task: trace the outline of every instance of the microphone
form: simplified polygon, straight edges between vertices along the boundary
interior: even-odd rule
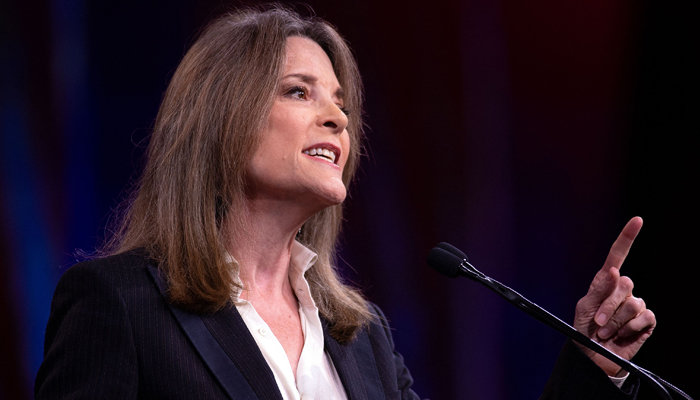
[[[443,248],[440,246],[447,243],[440,243],[437,247],[430,251],[427,262],[430,266],[438,272],[450,278],[454,278],[460,275],[460,269],[463,268],[462,264],[462,260],[466,260],[466,256],[462,258]]]
[[[463,276],[480,283],[501,296],[518,308],[539,321],[565,335],[580,344],[602,355],[632,374],[652,384],[663,399],[673,400],[666,388],[689,400],[693,400],[687,394],[654,374],[622,358],[578,331],[576,329],[508,287],[478,271],[474,266],[470,264],[465,253],[448,243],[442,242],[430,251],[427,260],[428,265],[438,272],[451,278]]]
[[[461,259],[468,261],[467,255],[454,246],[450,244],[445,242],[440,242],[436,247],[447,251],[460,258]]]

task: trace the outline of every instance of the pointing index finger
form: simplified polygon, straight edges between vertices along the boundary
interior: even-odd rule
[[[631,219],[625,226],[618,237],[613,244],[603,266],[594,279],[590,287],[592,287],[603,279],[608,276],[610,269],[614,268],[619,270],[628,254],[633,243],[643,224],[642,218],[637,216]]]

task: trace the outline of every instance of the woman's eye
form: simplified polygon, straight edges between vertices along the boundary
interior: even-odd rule
[[[306,99],[307,97],[307,91],[304,87],[295,86],[286,91],[286,95],[289,96],[301,99]]]
[[[338,105],[339,109],[347,116],[349,116],[351,112],[348,108]]]

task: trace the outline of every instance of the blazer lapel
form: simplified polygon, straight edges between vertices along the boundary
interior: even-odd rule
[[[385,399],[385,395],[369,339],[366,330],[362,329],[351,343],[342,345],[330,335],[326,321],[322,319],[325,349],[330,355],[336,370],[350,400],[375,400]]]
[[[283,400],[273,374],[236,308],[232,306],[213,314],[207,315],[201,315],[188,312],[168,303],[170,309],[185,333],[206,364],[232,400]],[[149,265],[149,271],[153,277],[161,293],[167,302],[166,290],[168,286],[160,273],[155,267]]]
[[[230,359],[234,362],[260,400],[283,400],[273,373],[242,318],[235,307],[231,306],[214,314],[201,317],[205,325]]]

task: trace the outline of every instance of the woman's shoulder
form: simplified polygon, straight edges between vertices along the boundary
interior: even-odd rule
[[[106,256],[97,257],[78,262],[69,268],[68,270],[99,270],[104,268],[135,269],[147,268],[151,261],[147,255],[145,249],[141,248],[135,249],[120,253]]]
[[[63,275],[56,286],[52,302],[52,313],[59,321],[62,315],[66,315],[73,310],[92,310],[99,313],[106,309],[122,312],[131,312],[145,304],[162,304],[162,296],[149,269],[149,265],[154,265],[143,251],[131,251],[123,253],[90,260],[78,263],[69,268]]]
[[[122,286],[122,284],[129,282],[135,283],[139,281],[148,280],[148,269],[149,265],[156,266],[149,258],[143,249],[135,249],[122,253],[93,259],[80,262],[68,268],[61,278],[61,282],[90,281],[108,282],[114,285]]]
[[[382,342],[385,342],[393,348],[393,340],[390,326],[387,318],[379,306],[374,303],[368,301],[367,304],[372,317],[369,323],[368,330],[370,337],[374,336],[378,336]]]

